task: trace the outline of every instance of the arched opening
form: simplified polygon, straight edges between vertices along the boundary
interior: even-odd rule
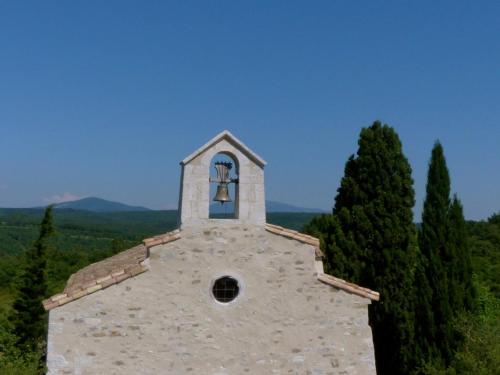
[[[210,165],[209,214],[209,218],[214,219],[238,219],[238,214],[239,193],[238,184],[239,166],[236,157],[226,152],[220,152],[212,158]]]

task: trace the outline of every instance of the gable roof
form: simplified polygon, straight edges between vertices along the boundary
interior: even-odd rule
[[[85,267],[73,274],[69,279],[63,292],[55,295],[43,301],[43,306],[47,311],[123,281],[148,270],[147,262],[150,248],[171,242],[181,238],[181,233],[178,229],[164,234],[145,239],[142,244]],[[317,279],[324,283],[345,291],[377,302],[380,297],[379,293],[324,273],[321,265],[317,271]],[[320,242],[318,238],[276,225],[265,223],[265,230],[276,235],[310,245],[314,247],[316,261],[321,264],[323,254],[320,248]]]
[[[209,141],[204,145],[181,161],[180,164],[183,165],[187,164],[199,155],[206,151],[208,149],[224,139],[231,143],[250,159],[254,161],[258,165],[263,168],[267,163],[261,157],[251,150],[242,142],[231,133],[227,130],[224,130]]]
[[[145,239],[142,244],[85,267],[73,274],[69,279],[63,292],[55,295],[43,302],[44,307],[47,311],[70,302],[97,291],[103,289],[144,272],[148,270],[145,262],[149,255],[149,248],[158,245],[173,241],[180,238],[179,231],[175,230],[166,234]]]

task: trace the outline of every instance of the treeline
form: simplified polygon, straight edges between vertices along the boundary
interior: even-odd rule
[[[54,209],[54,224],[57,229],[57,235],[52,240],[54,247],[62,251],[81,249],[87,252],[91,252],[108,248],[115,238],[124,241],[132,247],[144,238],[175,229],[177,225],[177,210],[151,211],[117,212],[93,212],[81,210],[61,209]],[[44,209],[12,209],[0,208],[0,257],[8,255],[18,255],[26,251],[33,243],[38,235],[39,225],[43,217]],[[285,226],[289,228],[299,230],[317,214],[311,213],[284,213],[275,212],[267,214],[267,222]]]
[[[498,263],[491,272],[482,273],[483,279],[474,278],[470,243],[461,203],[456,196],[450,198],[450,179],[442,146],[438,141],[433,147],[429,165],[425,199],[421,225],[417,229],[412,212],[415,202],[411,167],[403,152],[400,140],[393,128],[376,121],[372,126],[361,130],[357,154],[349,157],[336,197],[332,214],[315,218],[306,226],[305,231],[320,238],[325,255],[325,269],[332,274],[381,292],[381,300],[369,306],[369,318],[373,334],[378,375],[393,374],[497,374],[500,368],[499,338],[498,301],[487,287],[484,276],[496,278],[492,273],[498,269]],[[489,224],[494,224],[498,218],[494,215]]]
[[[115,238],[137,242],[146,237],[173,229],[177,224],[177,211],[116,212],[100,213],[80,210],[54,209],[54,223],[59,234],[54,239],[58,248],[64,250],[77,246],[87,248],[103,248],[105,244]],[[34,241],[38,233],[38,226],[43,217],[44,209],[8,209],[2,208],[0,212],[0,255],[8,254],[16,255],[27,249]]]

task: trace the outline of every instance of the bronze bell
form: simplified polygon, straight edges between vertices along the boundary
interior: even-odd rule
[[[232,167],[232,163],[226,162],[215,162],[215,168],[217,172],[217,177],[216,181],[218,182],[217,191],[215,196],[213,200],[216,201],[221,202],[221,204],[232,201],[229,195],[228,186],[229,183],[232,182],[229,176],[229,172]]]
[[[228,189],[228,185],[224,183],[222,183],[217,186],[217,191],[215,196],[212,201],[217,201],[222,203],[220,204],[224,204],[226,202],[230,202],[232,201],[229,195]]]

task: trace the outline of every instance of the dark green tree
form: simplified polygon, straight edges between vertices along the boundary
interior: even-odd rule
[[[54,233],[52,214],[52,208],[50,205],[45,211],[44,217],[41,223],[39,235],[32,247],[25,253],[25,260],[24,269],[20,277],[19,284],[18,294],[13,304],[13,312],[10,319],[13,325],[13,329],[14,333],[17,337],[17,344],[22,350],[31,351],[38,350],[43,343],[46,333],[46,314],[42,305],[42,301],[46,296],[47,291],[46,270],[46,255],[48,247],[48,240]]]
[[[114,238],[111,242],[111,251],[112,255],[113,255],[117,254],[125,249],[126,249],[126,245],[124,241],[123,240],[118,238]]]
[[[414,311],[412,302],[416,255],[416,229],[413,223],[414,192],[412,185],[411,168],[402,151],[402,146],[398,136],[392,127],[376,122],[372,126],[362,129],[358,143],[359,148],[356,156],[351,156],[345,165],[345,173],[336,197],[333,218],[323,226],[329,231],[320,235],[328,264],[327,268],[334,274],[380,292],[381,300],[370,305],[369,314],[374,339],[377,368],[378,374],[406,374],[414,367]],[[312,233],[326,223],[324,220],[308,230]]]
[[[421,305],[430,303],[433,314],[432,322],[417,319],[416,331],[422,334],[420,345],[422,352],[426,351],[425,345],[435,346],[439,357],[446,363],[451,359],[453,348],[453,333],[452,324],[453,314],[450,306],[448,268],[452,263],[455,256],[453,252],[454,248],[450,245],[449,236],[450,181],[442,146],[437,141],[433,147],[428,172],[426,194],[422,216],[422,223],[419,235],[419,246],[422,256],[422,263],[425,268],[425,276],[432,291],[431,297],[422,294],[426,290],[416,290],[418,304],[417,311],[425,311],[430,307]],[[429,355],[436,356],[435,352]],[[430,322],[432,326],[427,326]]]
[[[432,303],[433,290],[429,283],[427,276],[428,263],[427,258],[423,255],[420,250],[417,253],[417,258],[415,274],[414,292],[415,300],[414,306],[415,310],[415,324],[414,328],[415,346],[415,366],[421,366],[422,364],[431,362],[438,354],[437,346],[434,340],[436,333]]]
[[[473,287],[471,253],[469,247],[465,220],[463,214],[463,207],[458,199],[455,195],[450,207],[448,227],[449,225],[449,238],[450,244],[453,248],[452,252],[454,257],[448,270],[450,304],[454,317],[463,311],[470,311],[474,308],[475,294],[475,288]]]
[[[500,225],[500,212],[496,212],[498,213],[495,213],[488,218],[488,223],[493,224]]]
[[[346,258],[344,253],[336,244],[336,239],[342,236],[337,217],[330,214],[326,214],[313,218],[309,223],[304,226],[303,230],[304,232],[316,237],[320,240],[320,247],[323,249],[325,258],[324,261],[324,271],[329,274],[330,274],[345,278],[352,273],[347,271],[351,269],[351,265]]]

